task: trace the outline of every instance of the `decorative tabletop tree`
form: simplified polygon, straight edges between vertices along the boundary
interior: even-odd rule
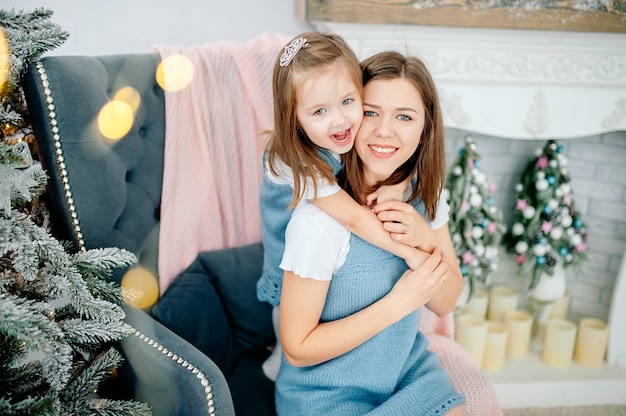
[[[446,181],[447,196],[450,207],[450,217],[449,224],[450,232],[459,264],[468,289],[467,297],[469,297],[477,284],[487,285],[492,272],[497,268],[498,248],[502,236],[506,229],[502,219],[502,211],[495,206],[495,184],[489,181],[480,168],[480,155],[476,152],[477,146],[471,137],[467,136],[465,140],[465,146],[459,150],[459,155]]]
[[[526,275],[531,274],[527,289],[531,298],[541,302],[552,302],[564,296],[566,289],[566,281],[562,268],[579,264],[586,256],[587,231],[579,213],[576,209],[567,166],[569,162],[562,152],[562,148],[555,140],[549,140],[543,149],[538,149],[537,156],[530,160],[521,175],[520,182],[516,185],[517,199],[514,210],[512,227],[507,234],[508,249],[517,253],[520,274]]]

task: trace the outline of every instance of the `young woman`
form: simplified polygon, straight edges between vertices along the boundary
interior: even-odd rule
[[[280,336],[284,354],[276,385],[276,402],[278,415],[465,415],[464,397],[455,390],[436,356],[427,349],[428,341],[418,330],[420,308],[425,305],[441,316],[452,312],[462,287],[462,279],[447,229],[448,206],[440,196],[445,176],[443,123],[435,86],[427,69],[420,60],[385,51],[362,62],[364,89],[364,118],[352,151],[346,160],[345,174],[340,177],[340,184],[358,201],[365,204],[367,195],[381,185],[399,184],[411,178],[411,186],[406,196],[407,203],[390,201],[379,204],[374,209],[388,231],[398,235],[403,242],[431,252],[427,260],[414,270],[407,271],[406,263],[399,258],[360,239],[309,201],[300,201],[287,227],[285,252],[281,266],[285,271],[280,305]]]
[[[426,255],[412,247],[392,240],[372,211],[353,200],[336,182],[335,176],[342,166],[339,156],[351,150],[363,117],[362,98],[362,72],[355,54],[340,36],[325,33],[311,32],[299,35],[289,42],[277,58],[273,73],[274,125],[263,161],[263,178],[260,191],[260,201],[264,255],[263,273],[257,284],[257,298],[274,306],[274,323],[277,330],[278,310],[283,273],[279,266],[284,248],[284,233],[294,206],[301,200],[310,200],[350,230],[367,241],[400,256],[412,267],[418,266]],[[280,344],[277,344],[273,354],[264,365],[265,375],[274,380],[280,361]]]

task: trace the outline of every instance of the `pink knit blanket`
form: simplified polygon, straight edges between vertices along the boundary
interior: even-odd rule
[[[199,252],[237,246],[261,241],[261,234],[258,195],[261,177],[260,158],[266,142],[264,131],[273,128],[273,114],[271,82],[273,65],[278,54],[288,40],[285,36],[267,33],[245,43],[227,42],[209,43],[201,46],[183,47],[156,45],[155,49],[163,59],[176,53],[188,57],[195,69],[191,84],[179,92],[165,92],[166,128],[158,263],[160,288],[162,294],[175,277],[194,261]]]

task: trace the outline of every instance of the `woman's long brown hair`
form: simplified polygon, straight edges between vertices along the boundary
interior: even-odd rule
[[[405,79],[415,86],[422,98],[425,108],[425,122],[419,145],[414,154],[387,179],[381,183],[370,186],[365,182],[362,163],[354,148],[344,157],[345,169],[339,176],[339,183],[354,199],[363,203],[366,196],[382,185],[397,184],[410,177],[415,177],[417,182],[408,201],[409,202],[420,196],[425,205],[428,218],[432,221],[435,217],[440,194],[445,183],[445,142],[443,118],[435,84],[424,62],[415,57],[405,56],[397,52],[388,51],[376,54],[361,63],[364,85],[373,80]]]

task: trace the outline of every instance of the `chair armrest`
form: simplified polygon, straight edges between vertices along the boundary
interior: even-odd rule
[[[126,322],[134,328],[135,332],[119,342],[127,361],[126,366],[128,372],[124,377],[130,377],[133,386],[135,399],[150,404],[156,416],[195,415],[204,414],[226,416],[235,415],[232,399],[227,382],[219,368],[207,357],[190,344],[156,321],[143,311],[130,306],[125,306]]]

